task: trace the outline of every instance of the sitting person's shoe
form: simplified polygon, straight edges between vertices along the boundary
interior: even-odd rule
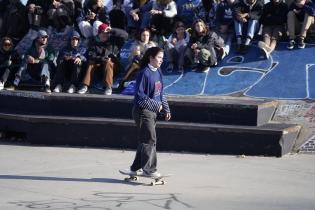
[[[74,85],[72,84],[71,84],[68,89],[67,92],[68,93],[72,94],[73,93],[77,90],[76,89]]]
[[[171,63],[169,63],[166,69],[167,72],[172,72],[174,68],[174,65]]]
[[[305,44],[303,36],[302,38],[301,36],[298,40],[298,44],[297,44],[299,49],[304,49],[305,48]]]
[[[0,90],[3,90],[4,88],[4,84],[1,80],[0,82]]]
[[[104,94],[107,95],[112,95],[112,88],[108,87],[106,87]]]
[[[295,41],[292,39],[291,39],[288,44],[287,47],[289,49],[293,49],[295,45]]]
[[[58,93],[62,92],[62,88],[61,84],[57,84],[55,88],[54,87],[53,92]]]
[[[181,73],[184,72],[184,67],[182,66],[178,66],[178,67],[177,71]]]
[[[77,92],[79,94],[85,94],[88,90],[88,86],[87,85],[83,85]]]
[[[11,91],[13,91],[17,88],[13,85],[8,85],[10,86],[5,87],[5,89]]]
[[[160,173],[156,171],[151,173],[145,171],[144,170],[143,175],[148,177],[157,178],[161,177],[161,174]]]
[[[263,41],[259,41],[258,43],[258,47],[263,51],[267,59],[270,57],[271,48],[264,42]]]
[[[51,93],[51,90],[49,85],[44,85],[42,89],[43,92],[47,93]]]

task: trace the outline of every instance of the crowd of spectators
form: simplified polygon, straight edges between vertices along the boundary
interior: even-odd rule
[[[165,68],[169,72],[177,71],[182,72],[186,69],[207,72],[212,67],[217,65],[230,51],[233,46],[237,53],[247,53],[254,41],[267,59],[276,48],[279,40],[286,40],[288,50],[295,48],[305,48],[309,29],[314,26],[315,4],[313,0],[289,0],[285,2],[278,0],[271,0],[267,3],[262,0],[89,0],[28,0],[25,5],[19,0],[0,0],[0,89],[14,90],[19,87],[21,81],[34,81],[40,83],[42,91],[49,93],[52,91],[57,93],[61,92],[85,94],[89,91],[95,79],[100,78],[106,95],[111,95],[115,76],[120,75],[122,78],[117,89],[121,90],[127,82],[134,79],[141,65],[141,59],[147,49],[158,46],[164,49],[167,64]],[[132,42],[130,49],[130,55],[126,66],[121,65],[120,51],[126,42]]]

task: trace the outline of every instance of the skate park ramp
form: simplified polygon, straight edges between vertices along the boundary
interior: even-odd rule
[[[242,55],[238,54],[232,49],[232,52],[221,61],[218,66],[211,68],[209,72],[205,73],[186,69],[184,73],[164,72],[164,81],[166,84],[166,93],[172,95],[217,95],[242,95],[254,98],[279,99],[285,99],[289,100],[293,99],[315,99],[315,45],[309,43],[305,49],[301,49],[287,50],[286,43],[280,43],[275,52],[267,59],[256,45],[252,46],[248,53]]]

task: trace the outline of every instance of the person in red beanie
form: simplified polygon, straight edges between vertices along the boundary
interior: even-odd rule
[[[97,69],[103,71],[103,82],[105,86],[105,95],[111,95],[112,91],[113,77],[117,73],[119,64],[118,58],[120,50],[122,46],[128,38],[128,33],[121,29],[116,28],[112,28],[104,23],[99,26],[98,30],[98,34],[91,42],[89,46],[88,53],[88,63],[86,73],[84,77],[82,87],[78,91],[79,94],[85,94],[88,90],[88,88],[91,84],[94,73]]]

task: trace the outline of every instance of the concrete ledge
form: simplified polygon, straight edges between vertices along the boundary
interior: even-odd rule
[[[256,127],[252,126],[241,126],[210,124],[191,123],[179,122],[158,122],[157,126],[158,142],[158,150],[171,151],[182,151],[199,153],[244,155],[254,155],[275,156],[279,157],[291,151],[300,127],[296,125],[278,124],[270,123],[263,126]],[[36,144],[53,145],[89,146],[119,148],[131,148],[135,149],[137,144],[135,125],[133,121],[128,119],[97,118],[50,116],[43,116],[6,114],[2,113],[0,116],[0,130],[5,132],[9,131],[24,132],[28,142]]]

